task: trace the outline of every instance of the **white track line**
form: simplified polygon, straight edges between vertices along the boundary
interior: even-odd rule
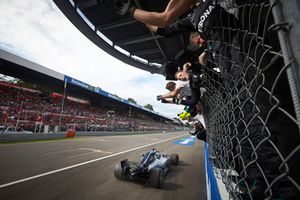
[[[78,151],[78,149],[72,149],[70,150],[65,150],[53,152],[51,152],[43,154],[43,155],[47,155],[58,154],[67,152]]]
[[[31,180],[35,179],[52,174],[67,170],[78,167],[95,162],[109,158],[123,154],[140,149],[157,144],[162,143],[187,135],[188,134],[186,134],[178,136],[168,139],[157,142],[152,143],[138,147],[120,152],[102,157],[88,161],[80,163],[66,167],[51,171],[40,174],[26,178],[15,181],[0,185],[0,188],[2,188],[6,187],[20,183]]]
[[[113,153],[111,152],[103,151],[98,149],[82,148],[77,148],[79,149],[64,150],[55,152],[51,152],[43,154],[43,155],[47,155],[58,154],[67,152],[80,151],[84,150],[85,151],[92,151],[93,153],[96,152],[111,154]],[[72,157],[74,156],[69,156]],[[81,155],[80,153],[79,155]],[[76,157],[75,155],[74,157]]]
[[[95,152],[104,153],[111,154],[114,152],[103,151],[98,149],[84,148],[80,148],[77,150],[85,150]]]
[[[112,154],[112,152],[109,152],[96,149],[82,148],[77,149],[80,150],[86,150],[91,152],[89,152],[80,154],[72,156],[66,157],[68,158],[72,158],[81,156],[94,153],[101,153],[108,154]]]
[[[72,156],[67,157],[65,158],[69,158],[68,159],[77,157],[86,155],[95,153],[93,150],[92,152],[88,152],[80,154],[79,154]]]

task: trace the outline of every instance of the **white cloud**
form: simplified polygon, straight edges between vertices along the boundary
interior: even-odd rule
[[[109,55],[96,46],[77,30],[59,10],[53,2],[49,0],[28,0],[24,1],[16,0],[1,0],[0,5],[0,47],[13,51],[26,58],[59,72],[70,76],[90,84],[94,86],[98,86],[107,91],[126,99],[129,97],[135,98],[141,106],[149,103],[153,105],[155,110],[165,115],[173,117],[182,110],[182,107],[171,105],[164,105],[156,101],[156,96],[165,92],[164,87],[166,82],[163,76],[151,74],[128,65],[120,61]]]

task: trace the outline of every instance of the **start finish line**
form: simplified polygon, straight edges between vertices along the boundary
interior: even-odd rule
[[[173,144],[185,146],[193,146],[195,144],[196,140],[195,136],[191,136],[187,137],[183,139],[178,140],[174,142],[173,143]]]

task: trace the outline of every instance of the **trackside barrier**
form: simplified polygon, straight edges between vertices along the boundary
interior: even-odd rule
[[[280,200],[293,199],[300,199],[300,136],[300,95],[299,36],[300,30],[299,25],[300,7],[299,0],[219,0],[218,3],[226,3],[225,10],[219,9],[218,17],[213,25],[214,29],[208,42],[207,59],[206,63],[203,67],[203,86],[206,90],[202,98],[203,110],[207,134],[207,146],[210,160],[218,180],[223,182],[228,193],[228,199],[245,200],[276,199]],[[235,16],[227,14],[233,12]]]
[[[209,160],[207,144],[205,142],[204,144],[204,154],[205,162],[206,178],[207,196],[207,200],[222,200],[221,197],[217,183],[215,174],[210,160]]]
[[[42,133],[20,134],[16,133],[12,134],[0,134],[0,144],[1,142],[20,141],[25,141],[40,140],[57,139],[61,139],[66,138],[66,134],[65,132],[62,132],[58,133]],[[162,131],[153,131],[143,132],[137,131],[139,132],[76,132],[76,137],[87,136],[107,136],[126,135],[145,134],[149,134],[162,133]],[[175,131],[165,131],[166,133],[173,132]],[[179,132],[183,132],[181,131],[176,131]]]

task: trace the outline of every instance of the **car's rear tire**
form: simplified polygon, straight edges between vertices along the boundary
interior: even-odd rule
[[[164,181],[164,177],[162,169],[158,168],[153,168],[150,170],[149,185],[153,187],[160,188],[163,186]]]
[[[171,154],[170,157],[170,159],[173,165],[178,165],[179,161],[179,157],[178,154]]]
[[[117,179],[122,180],[124,180],[124,176],[123,171],[121,164],[122,163],[119,163],[115,165],[114,171],[114,175]]]
[[[167,161],[167,165],[169,172],[171,170],[172,166],[172,161],[170,159]]]

